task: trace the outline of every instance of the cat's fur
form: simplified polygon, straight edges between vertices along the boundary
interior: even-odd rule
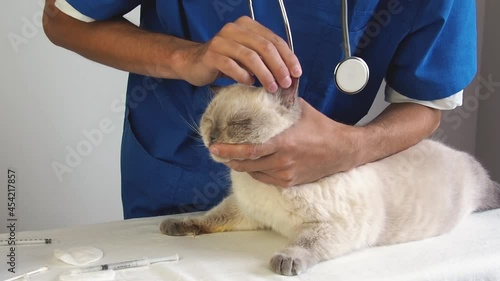
[[[272,270],[283,275],[297,275],[319,262],[337,257],[355,250],[373,246],[391,244],[421,239],[442,234],[452,229],[467,215],[474,211],[500,207],[500,187],[490,179],[484,168],[472,156],[431,140],[424,140],[415,146],[387,158],[318,180],[312,183],[286,188],[275,187],[255,180],[246,173],[231,171],[232,193],[220,204],[202,216],[182,220],[168,219],[161,223],[161,231],[168,235],[188,235],[226,231],[265,229],[275,230],[290,239],[290,245],[273,256],[270,263]],[[222,88],[211,102],[202,118],[200,126],[202,138],[207,147],[212,143],[262,143],[290,127],[300,117],[300,109],[296,102],[290,109],[284,106],[279,94],[270,94],[261,88],[235,85]],[[214,156],[215,161],[225,161]]]

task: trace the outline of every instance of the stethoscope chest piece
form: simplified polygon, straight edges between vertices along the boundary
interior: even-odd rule
[[[338,64],[335,69],[334,74],[334,80],[338,89],[347,94],[356,94],[362,91],[367,84],[369,79],[369,68],[365,61],[360,58],[351,56],[345,59]]]

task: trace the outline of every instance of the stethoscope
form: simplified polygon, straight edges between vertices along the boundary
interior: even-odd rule
[[[338,63],[334,71],[334,80],[338,89],[347,94],[353,95],[362,91],[368,83],[369,77],[369,67],[363,59],[351,55],[348,21],[348,0],[342,0],[342,20],[343,42],[343,49],[345,58]],[[278,0],[280,7],[284,24],[287,37],[287,41],[290,48],[294,53],[294,48],[291,30],[285,6],[283,0]],[[255,19],[252,0],[248,0],[249,8],[251,17],[254,21]],[[298,81],[295,85],[298,89]]]

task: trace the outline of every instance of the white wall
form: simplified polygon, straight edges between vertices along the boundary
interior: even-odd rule
[[[1,64],[0,87],[1,102],[0,109],[0,233],[8,232],[4,226],[7,218],[7,169],[11,167],[15,169],[19,178],[16,196],[16,216],[18,220],[18,230],[36,230],[116,220],[122,219],[120,196],[119,152],[122,129],[122,112],[112,111],[112,104],[123,102],[126,84],[126,73],[99,65],[61,48],[57,48],[46,39],[40,24],[42,1],[11,1],[0,10],[0,34],[5,39],[0,41],[0,59]],[[442,122],[442,128],[448,142],[469,152],[475,152],[477,110],[466,110],[467,117],[461,117],[461,123],[458,127],[455,122]],[[112,128],[109,133],[103,133],[103,139],[73,168],[66,160],[68,147],[75,149],[89,140],[82,132],[99,129],[99,123],[107,120]],[[61,182],[51,166],[55,161],[66,165],[74,171],[63,174]],[[375,116],[386,105],[380,95],[369,118]],[[482,131],[489,130],[498,120],[498,111],[496,120],[481,121]],[[484,1],[479,1],[480,23],[482,27],[484,11]],[[483,150],[498,152],[495,142]],[[474,84],[467,91],[468,96],[478,87]],[[451,116],[462,116],[463,112],[453,111]],[[134,11],[131,16],[137,22],[138,12]],[[11,43],[14,37],[21,42],[17,45]]]
[[[11,1],[0,12],[0,35],[4,38],[0,42],[1,69],[0,82],[1,101],[0,106],[0,220],[0,233],[6,232],[7,206],[7,168],[15,168],[18,178],[16,185],[16,206],[17,230],[36,230],[122,219],[120,195],[119,153],[124,114],[111,109],[113,103],[123,103],[127,74],[86,60],[73,53],[56,47],[48,41],[41,26],[42,0],[32,1]],[[66,160],[68,148],[88,154],[80,160],[73,158]],[[53,167],[56,162],[66,166],[70,171],[58,177]],[[96,131],[103,121],[105,128],[101,139]],[[94,139],[92,145],[84,134],[85,129]],[[136,12],[132,15],[137,18]]]

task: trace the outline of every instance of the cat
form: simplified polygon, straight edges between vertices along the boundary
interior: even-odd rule
[[[453,149],[439,142],[427,139],[408,149],[378,161],[360,166],[349,171],[335,174],[311,183],[285,188],[278,187],[259,182],[246,173],[231,170],[232,192],[221,203],[203,215],[180,220],[171,218],[164,220],[160,226],[161,233],[174,236],[193,235],[226,231],[270,229],[290,238],[290,245],[270,258],[270,267],[274,272],[284,275],[298,275],[315,264],[364,248],[419,240],[448,232],[467,215],[475,211],[492,209],[500,207],[500,186],[489,178],[487,171],[470,155]],[[301,111],[297,101],[290,105],[289,94],[270,94],[262,88],[237,84],[220,88],[208,106],[200,121],[201,137],[206,147],[214,143],[263,143],[290,127],[300,118]],[[215,161],[222,162],[226,161],[211,154]]]

